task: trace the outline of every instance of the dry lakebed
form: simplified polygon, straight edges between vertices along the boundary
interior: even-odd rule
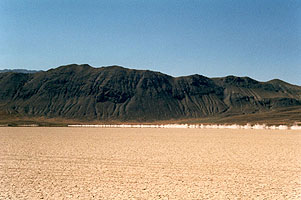
[[[166,129],[144,128],[99,128],[65,127],[0,127],[0,199],[137,199],[301,199],[301,130],[245,130],[213,129]]]

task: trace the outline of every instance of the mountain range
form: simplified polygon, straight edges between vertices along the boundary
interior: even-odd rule
[[[0,124],[37,123],[54,123],[58,124],[69,123],[106,123],[111,122],[118,123],[122,122],[131,123],[178,122],[201,123],[248,123],[289,124],[301,122],[301,87],[276,79],[265,82],[260,82],[248,77],[229,76],[218,78],[210,78],[197,74],[188,76],[174,77],[158,72],[143,70],[128,69],[120,66],[114,66],[95,68],[86,64],[82,65],[72,64],[45,71],[35,71],[35,73],[23,73],[11,71],[0,74]]]
[[[21,73],[32,73],[41,72],[37,70],[33,70],[21,69],[2,69],[4,70],[0,70],[0,73],[12,72]]]

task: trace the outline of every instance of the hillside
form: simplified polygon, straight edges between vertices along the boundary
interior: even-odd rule
[[[18,73],[12,72],[0,73],[0,108],[2,119],[30,118],[59,119],[78,121],[86,121],[103,122],[108,121],[135,122],[172,121],[185,120],[214,121],[231,122],[237,118],[241,120],[245,116],[253,119],[257,116],[264,118],[265,113],[295,113],[285,117],[280,114],[277,120],[288,121],[292,123],[299,120],[299,112],[293,112],[301,109],[301,87],[278,80],[274,80],[266,82],[260,82],[247,77],[241,77],[229,76],[221,78],[210,78],[199,75],[194,75],[176,78],[162,73],[145,70],[136,70],[115,66],[96,68],[86,65],[78,65],[74,64],[34,73]]]

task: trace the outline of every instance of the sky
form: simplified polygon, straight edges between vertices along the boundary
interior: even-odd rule
[[[301,86],[301,1],[295,0],[147,0],[21,0],[0,0],[0,69],[28,69],[45,70],[72,63],[87,64],[96,67],[116,65],[137,69],[146,69],[163,72],[173,76],[181,76],[195,74],[199,74],[210,77],[220,77],[229,75],[242,76],[248,76],[260,81],[266,81],[276,78]]]

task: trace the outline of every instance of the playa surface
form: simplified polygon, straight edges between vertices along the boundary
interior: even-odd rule
[[[218,129],[190,129],[120,128],[57,128],[35,127],[18,128],[0,127],[0,199],[266,199],[301,199],[301,131],[287,130],[240,130]]]

